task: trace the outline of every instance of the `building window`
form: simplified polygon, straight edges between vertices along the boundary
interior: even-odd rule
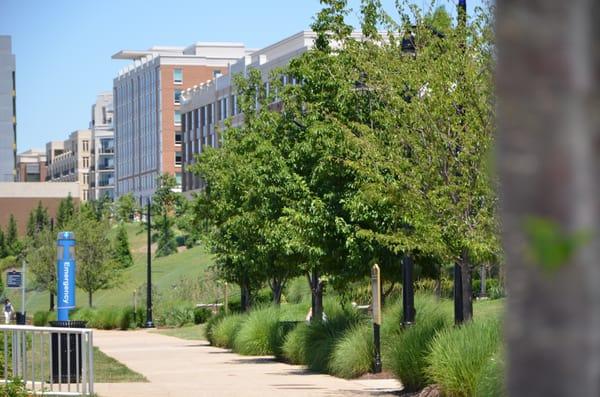
[[[83,140],[82,143],[82,148],[83,152],[89,152],[89,141],[87,140]]]
[[[174,104],[179,105],[181,102],[182,90],[176,89],[175,88],[174,95]]]
[[[182,133],[178,131],[176,131],[175,134],[175,144],[176,144],[180,145],[182,142]]]
[[[82,158],[83,166],[83,168],[89,168],[89,157],[86,156]]]
[[[178,186],[181,186],[182,182],[182,174],[180,173],[176,173],[176,181]]]
[[[173,71],[173,80],[175,84],[182,84],[183,80],[183,70],[179,68],[175,68]]]
[[[85,189],[83,191],[83,200],[86,201],[88,200],[88,191],[89,190]]]
[[[182,163],[182,152],[180,151],[176,151],[175,154],[175,164],[176,166],[180,166]]]
[[[83,182],[84,184],[88,184],[89,182],[89,173],[84,173],[83,176]]]
[[[174,114],[174,124],[177,125],[181,125],[181,112],[179,111],[175,111]]]
[[[213,78],[216,78],[222,75],[222,73],[220,69],[216,69],[214,70],[213,71]]]

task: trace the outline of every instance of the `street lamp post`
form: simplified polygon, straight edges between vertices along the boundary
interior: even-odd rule
[[[152,264],[151,251],[151,203],[150,198],[147,198],[147,302],[146,321],[145,328],[154,328],[154,325],[152,317],[152,287],[151,268]]]
[[[455,262],[454,267],[454,312],[455,324],[462,324],[465,320],[464,304],[463,283],[461,264]],[[459,0],[458,5],[458,17],[459,27],[464,28],[466,25],[466,18],[467,14],[466,7],[466,0]],[[463,262],[463,266],[467,266],[467,264]]]

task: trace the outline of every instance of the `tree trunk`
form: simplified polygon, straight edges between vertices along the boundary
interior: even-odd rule
[[[320,279],[319,272],[314,269],[309,276],[309,282],[311,290],[311,307],[312,313],[311,322],[318,322],[322,321],[323,317],[323,283]]]
[[[49,300],[49,311],[53,312],[55,308],[54,294],[51,292],[50,291]]]
[[[90,309],[92,306],[92,293],[90,290],[88,293],[88,302]]]
[[[241,284],[240,282],[241,296],[241,309],[244,313],[245,312],[249,311],[251,306],[251,290],[248,281],[249,280],[243,279]]]
[[[479,293],[480,298],[484,298],[487,297],[486,282],[487,284],[486,275],[486,267],[485,265],[481,265],[480,270],[480,295]]]
[[[466,250],[461,257],[460,266],[462,282],[462,298],[464,321],[465,322],[472,320],[473,316],[473,303],[472,280],[472,272],[470,262],[466,252]]]
[[[458,325],[470,321],[473,317],[472,281],[470,264],[466,251],[463,251],[454,268],[454,301],[455,323]]]
[[[283,290],[284,284],[282,281],[276,278],[272,278],[270,286],[272,291],[273,297],[273,304],[279,306],[281,302],[281,298]]]
[[[507,310],[506,320],[507,358],[507,388],[509,396],[600,396],[600,207],[600,120],[597,113],[600,98],[598,42],[600,38],[600,2],[589,0],[560,1],[556,0],[534,1],[500,0],[497,4],[498,69],[497,78],[499,132],[497,167],[500,173],[503,237],[506,258]],[[590,240],[575,245],[573,251],[554,258],[554,263],[534,254],[544,248],[532,244],[531,230],[523,227],[532,216],[549,221],[554,234],[561,240],[553,243],[573,243],[575,233],[585,232]]]

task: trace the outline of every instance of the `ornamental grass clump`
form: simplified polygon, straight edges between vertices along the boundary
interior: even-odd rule
[[[458,328],[448,328],[441,331],[433,338],[431,345],[431,351],[426,360],[428,364],[426,372],[432,382],[439,385],[447,397],[471,397],[476,395],[479,380],[491,357],[499,350],[501,343],[501,326],[499,320],[488,320],[484,321],[474,321]]]
[[[244,314],[231,314],[233,315],[226,316],[220,321],[217,323],[212,331],[213,335],[212,336],[215,346],[222,347],[230,349],[234,349],[235,338],[247,316]]]
[[[502,351],[499,351],[490,358],[480,374],[477,387],[476,397],[506,397],[508,394],[504,386],[505,382],[504,371],[505,373],[505,363]]]
[[[251,311],[235,336],[234,349],[238,353],[244,355],[275,355],[275,350],[283,343],[281,338],[279,338],[279,324],[280,312],[278,308],[274,307],[265,307]]]
[[[385,364],[403,384],[406,389],[412,391],[421,389],[431,382],[426,370],[428,363],[426,359],[432,342],[438,332],[448,327],[451,323],[451,316],[434,298],[422,296],[415,303],[417,313],[415,323],[401,331],[389,344],[389,348]]]
[[[373,365],[374,357],[373,328],[367,323],[360,323],[348,329],[336,343],[333,349],[329,365],[329,370],[331,374],[348,379],[358,377],[370,371]]]

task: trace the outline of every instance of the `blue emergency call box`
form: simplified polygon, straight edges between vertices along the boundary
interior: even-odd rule
[[[75,238],[73,232],[61,232],[58,234],[57,247],[57,321],[69,321],[69,311],[75,307],[75,277],[76,273],[75,252]]]

